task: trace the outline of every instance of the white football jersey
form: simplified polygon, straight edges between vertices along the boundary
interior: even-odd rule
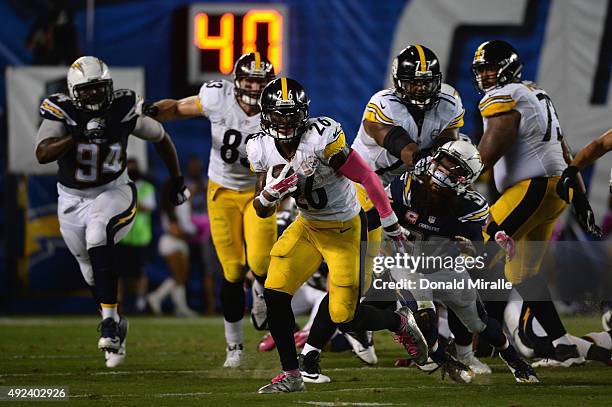
[[[204,82],[197,96],[201,113],[211,121],[212,145],[210,153],[208,175],[209,179],[226,188],[238,190],[254,189],[256,178],[250,170],[246,154],[246,136],[260,130],[260,113],[249,117],[239,105],[234,94],[234,84],[224,80]]]
[[[439,101],[435,107],[425,112],[423,123],[420,130],[406,106],[395,94],[395,90],[391,88],[380,91],[372,96],[364,111],[363,120],[394,126],[402,126],[421,149],[426,149],[431,147],[436,137],[444,130],[448,128],[459,128],[463,126],[464,109],[460,98],[456,90],[449,85],[442,83]],[[362,122],[352,148],[358,152],[378,174],[384,186],[388,185],[394,177],[406,171],[406,167],[400,160],[378,144],[365,130]]]
[[[300,143],[291,164],[293,170],[297,172],[299,180],[298,186],[300,193],[296,200],[301,214],[305,219],[318,220],[346,221],[356,216],[361,208],[356,196],[356,190],[353,182],[333,169],[329,164],[329,158],[346,146],[345,135],[339,123],[328,117],[317,117],[308,120],[306,132],[301,136]],[[276,148],[274,138],[262,132],[249,137],[247,144],[248,158],[255,172],[265,172],[270,168],[287,162],[280,154]]]
[[[551,100],[544,90],[540,89],[533,82],[509,83],[486,92],[479,105],[480,112],[483,118],[483,127],[486,132],[488,118],[496,114],[514,110],[518,111],[521,115],[517,140],[510,146],[508,150],[494,166],[494,176],[496,187],[500,193],[520,181],[537,177],[548,177],[560,175],[566,166],[561,145],[562,133],[557,114]]]

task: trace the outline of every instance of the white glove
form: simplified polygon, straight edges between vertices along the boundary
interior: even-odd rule
[[[277,177],[273,177],[273,167],[268,169],[266,180],[266,185],[259,197],[261,204],[267,207],[274,205],[280,201],[285,196],[296,191],[298,182],[298,177],[296,172],[295,172],[288,176],[286,175],[291,168],[291,164],[288,162]],[[268,200],[264,195],[265,192],[274,199]]]
[[[413,174],[418,176],[426,174],[428,169],[431,164],[432,160],[432,156],[426,156],[428,157],[421,158],[415,165],[413,170]]]
[[[411,251],[409,247],[410,243],[408,239],[409,232],[398,223],[396,223],[389,227],[383,229],[383,239],[390,241],[393,245],[396,253],[410,253]],[[393,226],[396,225],[396,227]]]

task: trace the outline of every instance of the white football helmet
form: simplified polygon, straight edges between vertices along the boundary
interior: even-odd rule
[[[69,95],[77,107],[92,112],[101,112],[109,107],[113,99],[113,82],[107,65],[101,60],[92,56],[84,56],[79,58],[70,66],[67,76],[67,84]]]
[[[458,192],[462,192],[478,178],[484,166],[477,148],[472,144],[463,140],[458,140],[445,143],[444,145],[437,149],[427,171],[433,182],[440,186],[447,188],[451,188]],[[443,162],[444,158],[448,159]]]

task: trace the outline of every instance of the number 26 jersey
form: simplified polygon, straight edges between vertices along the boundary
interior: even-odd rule
[[[243,111],[235,97],[234,84],[224,80],[205,82],[200,89],[197,101],[201,114],[208,118],[211,124],[212,144],[210,153],[208,175],[209,179],[226,188],[240,191],[254,188],[256,179],[255,175],[251,172],[246,154],[246,135],[260,131],[260,113],[250,117]]]

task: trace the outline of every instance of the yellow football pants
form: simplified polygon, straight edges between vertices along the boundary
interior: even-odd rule
[[[380,249],[382,238],[382,228],[379,220],[376,224],[369,219],[380,219],[377,211],[372,202],[369,198],[365,189],[359,184],[355,183],[356,190],[358,199],[362,208],[366,213],[368,220],[368,242],[365,266],[365,273],[363,285],[363,292],[365,293],[370,286],[372,279],[373,262],[375,257],[378,255]]]
[[[555,188],[556,184],[560,177],[552,177],[548,178],[540,177],[519,182],[506,190],[490,209],[491,218],[508,234],[516,241],[516,256],[505,267],[505,276],[511,283],[516,284],[538,273],[546,251],[546,242],[550,240],[556,221],[568,205],[556,195]],[[489,238],[485,233],[485,238]]]
[[[329,310],[332,321],[336,323],[343,323],[351,321],[358,306],[360,295],[360,276],[365,253],[361,248],[366,242],[365,214],[363,212],[346,222],[334,221],[320,221],[306,220],[300,215],[283,233],[272,249],[270,265],[265,285],[266,288],[293,295],[297,290],[319,267],[323,259],[327,262],[329,270],[328,280],[329,292]]]
[[[243,191],[231,190],[209,180],[207,198],[212,240],[220,262],[222,266],[225,279],[232,283],[241,281],[244,276],[244,267],[247,262],[251,270],[258,276],[264,276],[268,268],[270,260],[270,251],[277,238],[276,216],[271,216],[264,219],[258,217],[252,203],[254,196],[254,189]]]

